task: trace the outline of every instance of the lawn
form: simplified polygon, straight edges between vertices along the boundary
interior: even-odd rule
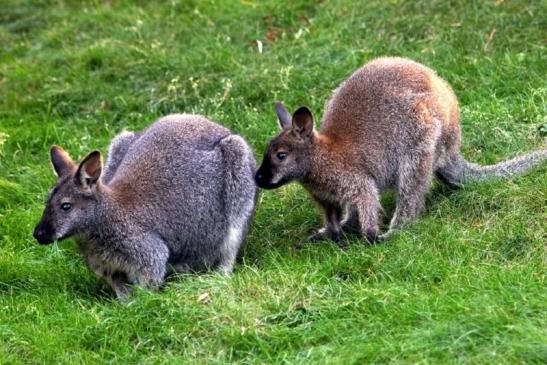
[[[377,56],[396,55],[414,59],[433,68],[452,85],[460,100],[464,139],[462,149],[467,160],[487,164],[546,146],[547,100],[546,1],[279,1],[272,0],[135,2],[125,1],[0,1],[0,363],[204,363],[281,364],[444,363],[547,363],[547,300],[546,281],[547,169],[544,165],[523,177],[472,184],[456,192],[435,183],[428,197],[425,215],[382,244],[369,247],[357,236],[346,237],[350,247],[343,251],[327,241],[298,250],[293,247],[321,225],[321,217],[302,188],[295,184],[261,193],[247,245],[233,275],[180,275],[169,279],[165,290],[158,292],[139,290],[128,303],[118,304],[108,286],[86,269],[71,240],[40,247],[32,238],[32,230],[40,217],[48,189],[56,181],[47,158],[50,145],[61,144],[78,160],[94,148],[106,153],[110,139],[124,129],[139,130],[160,116],[174,112],[201,113],[243,135],[252,145],[259,161],[267,141],[278,132],[272,103],[281,99],[291,109],[307,104],[319,118],[332,90],[358,67]],[[394,205],[393,194],[383,197],[386,224]]]

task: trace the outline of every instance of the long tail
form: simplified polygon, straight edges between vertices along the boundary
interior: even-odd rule
[[[483,166],[473,163],[467,161],[460,155],[455,156],[446,166],[439,168],[436,172],[439,178],[451,186],[460,187],[471,182],[492,178],[509,178],[513,176],[523,174],[547,160],[547,149],[537,151],[505,161],[493,165]]]

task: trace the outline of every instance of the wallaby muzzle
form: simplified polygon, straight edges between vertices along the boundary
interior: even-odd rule
[[[48,222],[47,222],[42,218],[43,219],[39,222],[34,231],[33,236],[38,242],[40,244],[51,244],[54,240],[53,238],[55,233],[54,230]]]
[[[265,158],[262,164],[258,170],[255,175],[255,181],[257,185],[261,188],[266,189],[273,189],[281,185],[279,184],[272,184],[271,181],[273,177],[271,171],[270,162]]]

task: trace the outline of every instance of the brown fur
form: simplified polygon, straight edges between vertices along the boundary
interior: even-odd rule
[[[271,141],[261,166],[256,175],[257,184],[264,188],[274,188],[294,180],[299,181],[324,210],[325,227],[310,239],[318,239],[327,236],[339,243],[341,229],[356,223],[370,242],[379,239],[379,195],[393,186],[397,194],[397,205],[388,234],[406,221],[416,218],[423,209],[424,198],[434,172],[451,185],[458,186],[467,181],[489,175],[506,176],[513,172],[522,172],[546,157],[547,152],[543,151],[490,167],[481,167],[465,162],[459,153],[461,141],[458,102],[450,86],[430,69],[418,63],[403,58],[380,58],[365,65],[343,82],[326,105],[321,129],[317,132],[313,128],[313,118],[310,111],[304,107],[296,111],[291,120],[290,115],[280,103],[275,106],[283,131]],[[347,216],[342,220],[343,210]]]

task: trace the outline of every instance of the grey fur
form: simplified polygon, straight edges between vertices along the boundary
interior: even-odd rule
[[[444,182],[453,187],[461,187],[467,183],[492,178],[509,178],[513,176],[520,175],[525,173],[534,167],[540,164],[547,159],[547,149],[534,152],[492,165],[487,166],[483,166],[466,161],[462,156],[457,155],[444,166],[436,171],[438,177]]]
[[[208,269],[216,269],[226,274],[230,273],[246,234],[253,214],[257,191],[253,176],[256,166],[252,151],[242,138],[200,116],[179,114],[161,118],[139,134],[124,132],[113,140],[109,150],[108,162],[100,179],[100,163],[97,152],[90,154],[77,168],[59,147],[52,148],[52,156],[59,179],[51,193],[43,216],[35,231],[35,237],[42,243],[77,235],[79,250],[91,269],[111,285],[121,300],[130,292],[130,284],[136,283],[154,289],[162,284],[169,268],[179,271],[202,271]],[[58,207],[64,202],[70,202],[74,207],[68,212],[64,212]]]
[[[108,155],[108,159],[105,164],[105,168],[102,174],[102,179],[103,183],[108,184],[115,175],[116,171],[126,154],[130,146],[133,142],[137,140],[140,135],[141,134],[133,132],[127,131],[123,131],[112,140],[110,144]]]
[[[354,228],[357,222],[363,235],[370,241],[384,238],[405,222],[416,218],[424,207],[424,197],[434,173],[450,185],[458,187],[470,181],[491,177],[505,177],[523,173],[547,158],[546,149],[491,166],[481,166],[465,161],[459,152],[461,141],[458,102],[450,86],[430,69],[410,60],[399,58],[380,58],[369,63],[358,70],[339,86],[326,106],[320,131],[314,131],[312,113],[303,106],[292,115],[292,123],[287,122],[287,111],[279,102],[275,108],[283,130],[269,145],[255,178],[261,188],[275,188],[292,181],[298,181],[305,187],[324,212],[325,227],[309,239],[314,240],[328,237],[341,244],[340,234],[343,229]],[[387,234],[379,235],[380,194],[392,187],[396,190],[397,206]]]

